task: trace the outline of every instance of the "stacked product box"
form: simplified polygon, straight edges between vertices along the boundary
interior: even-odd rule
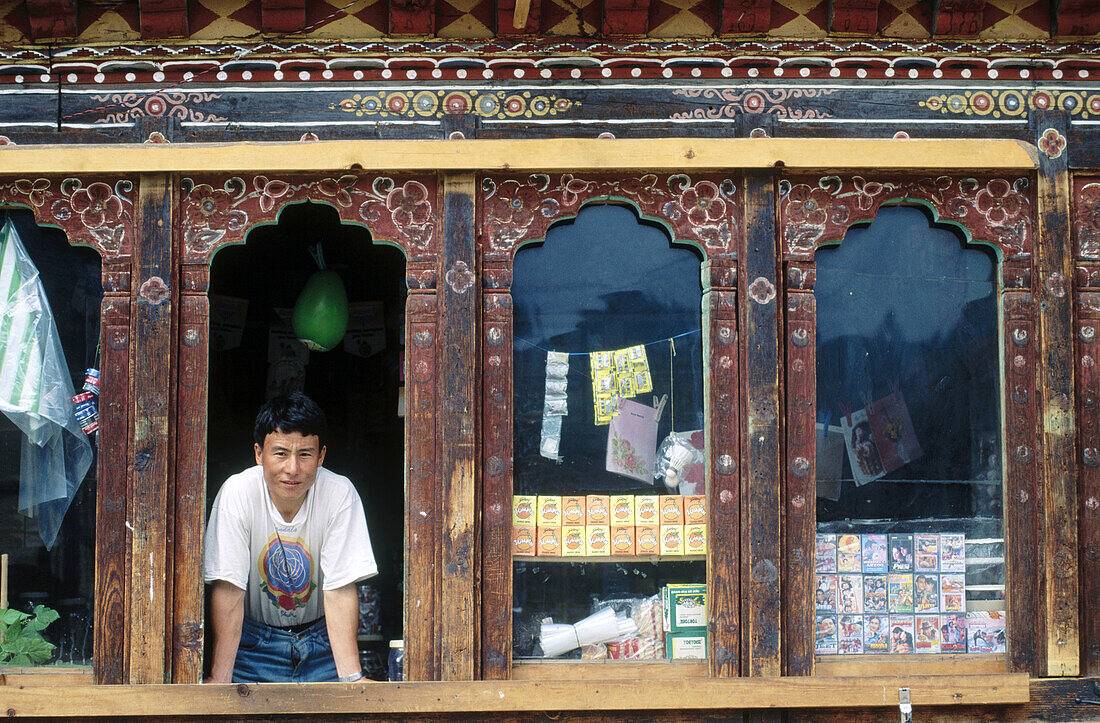
[[[707,645],[706,584],[669,584],[661,589],[663,617],[663,626],[665,633],[665,658],[670,659],[706,659]]]
[[[815,557],[815,653],[824,654],[992,653],[1005,651],[1005,620],[1002,612],[967,612],[965,589],[965,535],[958,533],[893,533],[889,534],[817,534]]]
[[[576,495],[570,496],[518,495],[513,497],[513,556],[577,557],[676,557],[705,555],[707,544],[707,508],[705,496],[658,495]]]

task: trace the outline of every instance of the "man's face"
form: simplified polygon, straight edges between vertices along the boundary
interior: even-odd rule
[[[254,444],[256,463],[262,465],[265,483],[277,508],[286,520],[290,521],[300,508],[309,490],[314,484],[317,470],[323,462],[326,449],[321,445],[317,435],[304,436],[298,432],[285,433],[276,430],[265,437],[263,448]]]

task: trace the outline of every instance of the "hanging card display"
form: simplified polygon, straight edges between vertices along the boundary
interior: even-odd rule
[[[648,484],[653,484],[653,470],[656,451],[657,430],[656,409],[630,400],[622,400],[618,414],[610,421],[607,446],[606,465],[607,471],[633,478]]]

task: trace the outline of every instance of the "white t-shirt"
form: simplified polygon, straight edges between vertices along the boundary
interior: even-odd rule
[[[280,628],[312,621],[324,615],[322,592],[373,576],[377,572],[361,500],[349,479],[319,467],[314,482],[293,521],[287,523],[276,509],[263,478],[263,467],[258,465],[228,478],[215,499],[205,538],[205,582],[225,580],[245,590],[245,616]]]

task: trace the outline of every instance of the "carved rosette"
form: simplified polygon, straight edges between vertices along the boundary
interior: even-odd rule
[[[342,176],[322,178],[310,177],[276,178],[260,175],[250,177],[230,176],[185,178],[182,183],[181,228],[184,244],[183,263],[207,263],[217,249],[223,245],[243,243],[248,229],[256,225],[274,223],[282,206],[309,200],[329,204],[337,210],[342,221],[367,226],[375,240],[388,240],[403,248],[409,261],[429,260],[438,252],[440,237],[436,179],[432,177],[403,177],[374,174],[366,175],[347,174]]]
[[[1073,226],[1075,241],[1074,255],[1077,260],[1100,261],[1100,178],[1077,177],[1074,184],[1074,213]]]
[[[873,220],[882,204],[889,201],[914,201],[928,203],[935,211],[939,220],[959,224],[968,230],[974,241],[993,244],[1001,250],[1003,258],[1009,261],[1030,258],[1034,235],[1032,188],[1028,178],[934,176],[873,179],[858,175],[846,176],[806,176],[791,176],[780,182],[780,230],[785,257],[789,259],[809,260],[820,245],[840,241],[851,225]]]
[[[642,216],[663,222],[679,241],[695,242],[711,259],[734,257],[742,210],[739,190],[732,178],[724,176],[691,177],[686,174],[655,175],[651,174],[630,178],[596,176],[583,178],[568,173],[485,177],[481,187],[483,241],[486,261],[508,261],[519,244],[544,237],[551,223],[565,216],[574,215],[587,203],[602,200],[624,200],[635,205]]]
[[[56,178],[40,177],[35,179],[25,178],[0,184],[0,206],[11,204],[30,208],[38,222],[44,225],[59,227],[67,233],[70,243],[96,248],[106,260],[131,255],[135,236],[134,221],[134,206],[135,184],[130,178]]]

